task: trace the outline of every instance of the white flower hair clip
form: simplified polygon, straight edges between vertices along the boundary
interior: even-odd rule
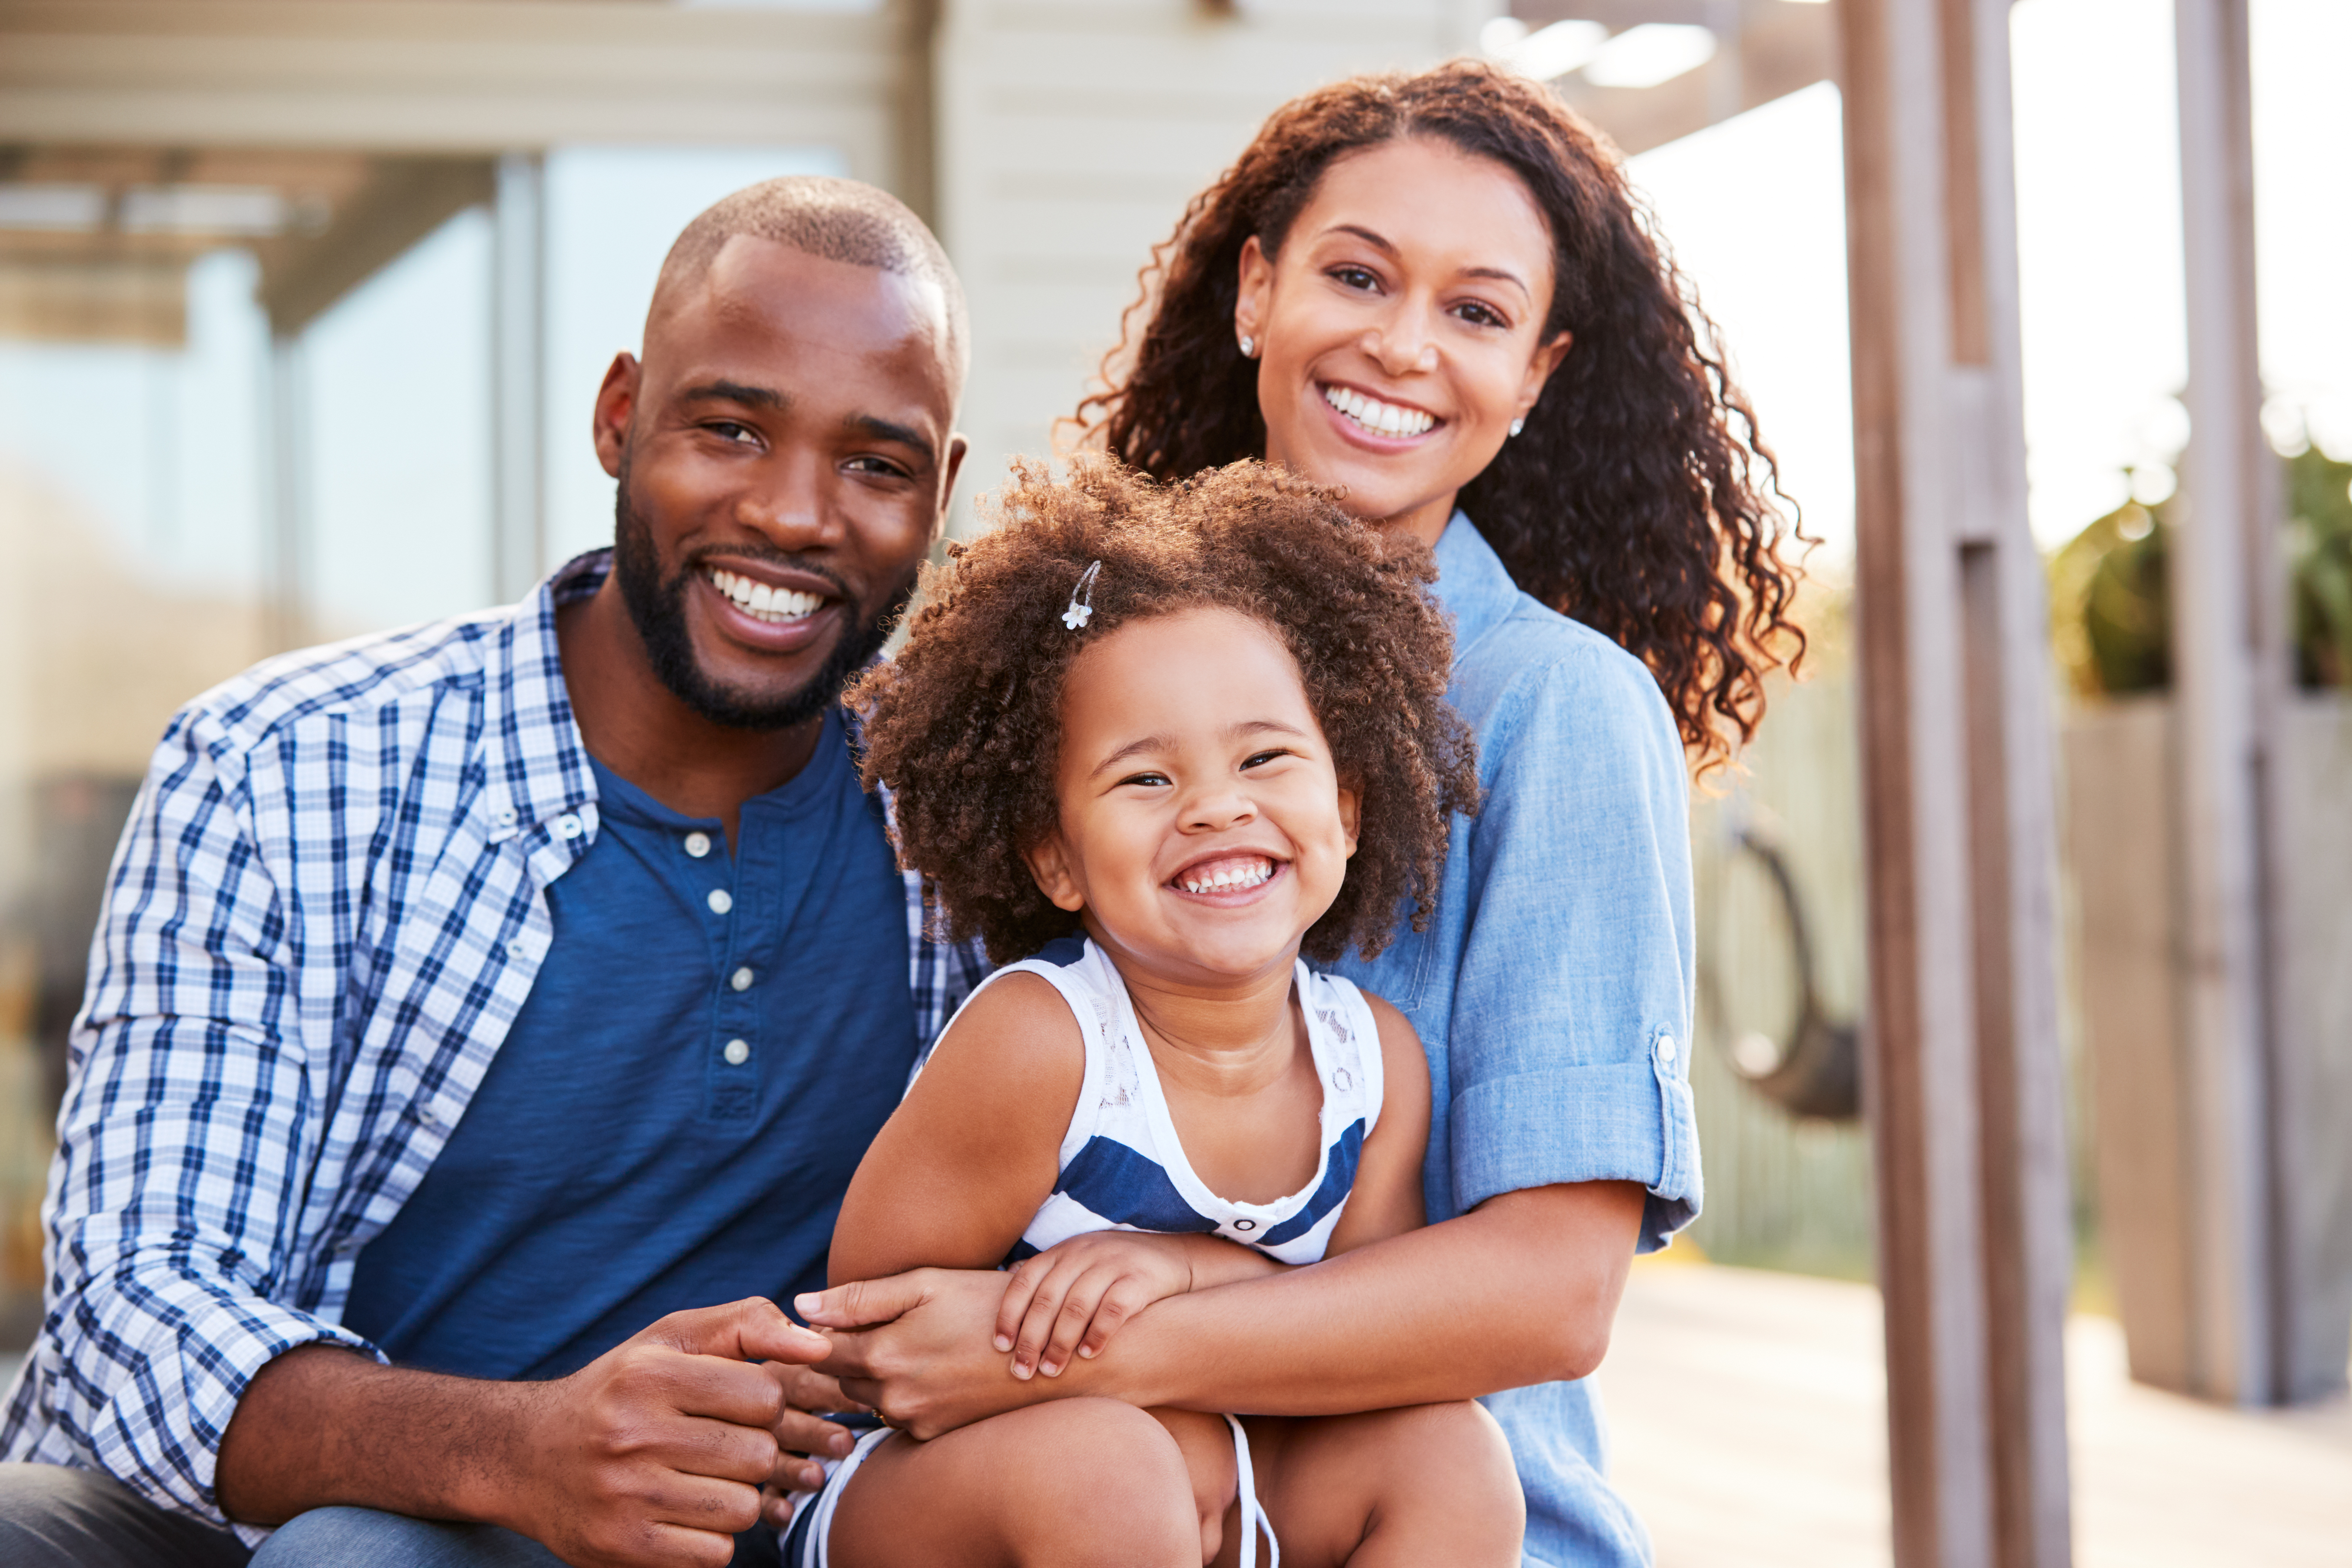
[[[1085,628],[1093,613],[1091,599],[1092,588],[1101,570],[1102,563],[1098,560],[1090,564],[1081,575],[1073,591],[1069,604],[1060,617],[1066,627],[1074,632]]]

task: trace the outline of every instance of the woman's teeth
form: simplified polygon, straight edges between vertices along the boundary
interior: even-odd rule
[[[1322,390],[1326,401],[1335,409],[1373,433],[1402,437],[1416,436],[1431,428],[1437,420],[1425,411],[1386,404],[1349,388],[1327,384]]]
[[[1253,860],[1223,863],[1181,875],[1178,884],[1186,890],[1196,894],[1233,890],[1244,890],[1265,883],[1275,873],[1275,865],[1269,859],[1259,858]]]
[[[748,615],[768,623],[781,623],[803,618],[816,612],[825,603],[822,596],[788,589],[776,588],[723,570],[713,570],[708,574],[712,584]]]

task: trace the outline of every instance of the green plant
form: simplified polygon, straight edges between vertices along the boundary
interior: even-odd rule
[[[2092,522],[2050,557],[2048,563],[2053,653],[2079,694],[2113,696],[2168,689],[2171,676],[2168,572],[2168,541],[2177,521],[2169,500],[2152,508],[2130,501]],[[2291,628],[2297,682],[2307,688],[2352,688],[2352,466],[2311,447],[2282,462],[2287,515],[2283,540],[2289,579]]]

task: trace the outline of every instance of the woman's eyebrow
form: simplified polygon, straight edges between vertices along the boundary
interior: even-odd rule
[[[1375,230],[1351,223],[1339,223],[1323,232],[1327,234],[1345,233],[1360,238],[1392,258],[1399,256],[1396,247]],[[1468,267],[1461,269],[1461,276],[1503,281],[1517,287],[1527,298],[1533,300],[1532,290],[1520,276],[1508,268],[1491,267]]]

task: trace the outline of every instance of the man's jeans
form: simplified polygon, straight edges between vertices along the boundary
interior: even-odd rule
[[[357,1508],[326,1508],[303,1514],[275,1532],[252,1554],[231,1534],[155,1507],[103,1474],[51,1465],[0,1464],[0,1563],[8,1568],[561,1568],[560,1560],[534,1541],[494,1526],[435,1522]],[[738,1540],[737,1568],[758,1568],[778,1563],[773,1532],[761,1530]]]

